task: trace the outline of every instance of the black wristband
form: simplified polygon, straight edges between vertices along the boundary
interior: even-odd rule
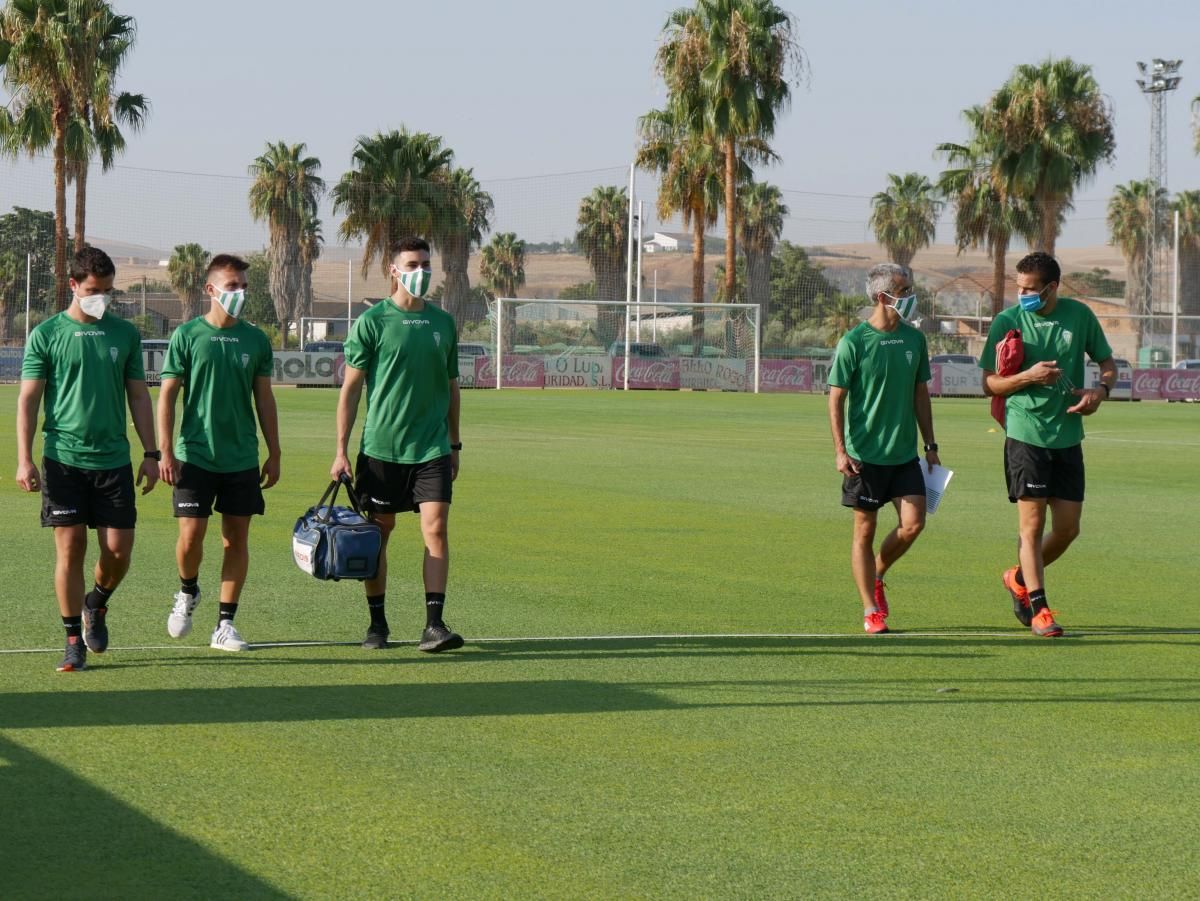
[[[451,451],[461,451],[463,446],[462,443],[451,443],[450,446]]]
[[[1111,389],[1106,383],[1100,382],[1100,386],[1105,390],[1106,394],[1106,398],[1110,397],[1111,393]]]
[[[144,451],[144,459],[152,459],[161,463],[162,455],[160,450],[156,450],[152,451]]]
[[[935,454],[938,450],[938,443],[933,443],[929,444],[924,444],[924,451],[927,453],[934,452]]]

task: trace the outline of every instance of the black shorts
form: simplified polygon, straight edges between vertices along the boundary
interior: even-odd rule
[[[265,504],[260,482],[260,472],[257,468],[227,473],[214,472],[186,462],[182,462],[178,479],[174,487],[172,498],[174,514],[177,518],[209,518],[214,508],[220,513],[235,516],[262,515],[265,511]]]
[[[134,529],[137,517],[133,470],[131,465],[102,470],[85,469],[64,464],[49,458],[43,458],[41,525],[47,527],[85,525],[89,528]]]
[[[893,499],[911,496],[925,496],[926,490],[919,457],[906,463],[895,465],[880,465],[863,462],[857,475],[843,478],[842,499],[843,506],[869,511],[876,511]]]
[[[356,463],[355,491],[364,511],[385,514],[417,511],[421,502],[450,502],[452,498],[452,471],[450,454],[419,464],[400,464],[379,460],[360,453]]]
[[[1006,437],[1004,457],[1005,474],[1010,503],[1022,498],[1053,498],[1076,502],[1084,502],[1085,472],[1081,445],[1058,449],[1043,448]]]

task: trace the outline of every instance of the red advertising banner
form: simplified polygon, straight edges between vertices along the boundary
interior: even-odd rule
[[[678,358],[663,359],[659,358],[640,358],[630,357],[630,367],[628,387],[632,389],[643,389],[676,390],[680,389],[680,366]],[[620,389],[625,388],[625,361],[623,357],[614,357],[613,362],[613,388]]]
[[[503,358],[503,368],[501,376],[502,387],[521,388],[543,388],[545,383],[545,371],[544,360],[541,356],[531,357],[505,354]],[[489,356],[475,357],[475,388],[494,388],[496,384],[496,373],[493,358]]]
[[[811,360],[760,360],[759,392],[812,392],[813,365]]]
[[[1200,370],[1172,369],[1135,369],[1133,373],[1132,386],[1133,399],[1200,400]]]

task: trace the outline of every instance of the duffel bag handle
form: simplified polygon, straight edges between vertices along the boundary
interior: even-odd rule
[[[364,518],[367,518],[362,511],[360,501],[354,489],[350,475],[346,473],[342,473],[338,479],[345,488],[352,507],[354,511]]]
[[[317,504],[318,512],[323,506],[326,512],[323,518],[319,511],[317,517],[318,521],[326,523],[330,522],[332,510],[336,502],[337,495],[340,487],[344,486],[354,512],[366,519],[362,511],[358,497],[353,488],[351,478],[347,473],[342,473],[337,480],[331,481]],[[328,498],[328,505],[325,504]]]

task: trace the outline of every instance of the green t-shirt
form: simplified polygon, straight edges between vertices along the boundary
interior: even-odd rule
[[[447,416],[450,402],[450,380],[458,378],[457,341],[454,317],[428,302],[418,311],[403,311],[389,298],[375,304],[356,320],[344,347],[346,365],[366,372],[367,415],[362,438],[362,452],[371,457],[388,462],[408,464],[425,462],[450,454]]]
[[[40,323],[30,334],[23,358],[21,378],[25,380],[44,380],[44,455],[63,464],[91,470],[111,469],[130,464],[130,445],[127,437],[126,379],[145,380],[140,335],[132,323],[107,313],[94,323],[79,323],[64,311]]]
[[[179,459],[212,472],[228,473],[257,468],[259,464],[257,430],[253,401],[253,385],[256,377],[272,375],[273,353],[266,335],[257,327],[240,320],[228,328],[217,328],[201,316],[182,325],[173,333],[161,370],[162,378],[179,379],[182,383],[183,411],[179,442],[175,452]]]
[[[1065,412],[1079,400],[1070,390],[1084,387],[1085,369],[1084,351],[1093,361],[1102,362],[1112,357],[1112,351],[1092,310],[1083,303],[1067,297],[1059,297],[1052,312],[1047,315],[1025,312],[1017,305],[1005,309],[993,320],[979,365],[981,369],[996,371],[996,346],[1012,328],[1019,330],[1024,344],[1024,358],[1019,371],[1024,371],[1041,361],[1055,360],[1064,373],[1056,385],[1033,385],[1009,395],[1006,400],[1006,434],[1015,440],[1045,448],[1067,448],[1080,444],[1084,437],[1083,416]]]
[[[842,337],[838,344],[828,380],[830,385],[847,389],[845,424],[846,453],[857,460],[877,465],[899,465],[917,457],[917,425],[913,397],[918,382],[927,382],[931,377],[925,336],[916,328],[901,322],[894,332],[879,331],[868,322],[862,322]]]

